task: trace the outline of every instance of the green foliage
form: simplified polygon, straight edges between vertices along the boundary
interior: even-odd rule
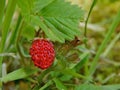
[[[38,15],[45,17],[51,17],[55,18],[56,16],[56,18],[58,17],[61,18],[59,17],[63,18],[78,19],[83,18],[82,14],[83,16],[83,12],[78,6],[74,5],[71,6],[70,3],[66,2],[63,0],[53,0],[53,2],[49,4],[41,10],[38,12]],[[39,0],[39,4],[41,1],[43,0]]]
[[[114,20],[112,24],[109,28],[109,30],[107,34],[100,47],[96,54],[96,55],[92,63],[89,73],[91,75],[95,72],[96,68],[97,62],[99,59],[101,53],[106,46],[108,41],[111,39],[112,34],[117,26],[118,26],[120,22],[120,17],[119,19],[120,15],[120,9]]]
[[[3,28],[2,32],[2,36],[0,46],[0,53],[3,53],[5,48],[6,47],[4,47],[6,42],[8,31],[9,33],[9,29],[13,15],[16,5],[16,1],[10,0],[9,0],[8,5],[6,10],[6,14],[4,20],[2,24],[2,30]],[[2,70],[1,72],[2,68],[2,63],[3,57],[0,57],[0,77],[2,74],[1,75]]]
[[[26,68],[22,68],[14,71],[10,73],[3,77],[2,78],[3,83],[4,82],[8,82],[11,81],[25,78],[37,72],[38,70],[39,69],[28,67]]]
[[[51,79],[50,81],[49,81],[43,86],[39,89],[40,90],[44,90],[53,83]],[[38,90],[37,88],[33,90]]]
[[[0,6],[0,27],[1,29],[1,25],[3,20],[4,10],[5,4],[5,0],[1,0],[0,3],[1,1]]]
[[[63,0],[43,0],[45,1],[41,0],[32,1],[30,4],[29,0],[27,0],[24,2],[23,0],[19,0],[21,1],[18,1],[18,4],[24,17],[25,21],[27,21],[29,23],[31,22],[33,26],[34,27],[38,26],[39,27],[45,32],[46,36],[52,40],[53,41],[57,41],[63,43],[66,41],[64,40],[73,40],[74,38],[74,36],[76,36],[80,35],[80,32],[78,27],[79,21],[79,20],[83,20],[83,11],[79,7],[75,5],[71,5],[70,3],[66,2]]]
[[[27,25],[23,28],[22,33],[22,35],[29,40],[32,40],[34,38],[35,34],[34,28],[29,25],[25,24]],[[29,33],[29,34],[28,35],[28,33]]]
[[[75,90],[101,90],[101,88],[91,84],[90,85],[86,84],[82,84],[80,85],[75,87]]]
[[[21,25],[22,17],[23,16],[19,15],[16,26],[12,32],[12,34],[9,41],[8,46],[8,47],[6,47],[7,51],[9,47],[10,48],[11,44],[14,44],[14,46],[17,39],[18,31]]]
[[[67,89],[64,85],[59,79],[55,78],[52,80],[55,82],[56,86],[58,89],[59,90],[67,90]]]
[[[81,61],[77,63],[74,67],[76,70],[77,71],[79,71],[88,60],[89,54],[90,53],[87,52],[83,53],[80,57]]]
[[[86,77],[80,74],[75,72],[75,70],[71,69],[64,69],[66,70],[62,70],[61,73],[73,76],[74,77],[79,78],[88,79]]]
[[[92,90],[119,90],[120,89],[120,85],[110,85],[96,86],[91,84],[87,85],[89,84],[82,84],[80,85],[75,87],[75,90],[89,90],[87,89]]]

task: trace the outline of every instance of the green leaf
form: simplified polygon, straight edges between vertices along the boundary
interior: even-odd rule
[[[59,40],[61,42],[65,42],[65,39],[63,37],[65,37],[65,35],[56,29],[57,28],[53,26],[55,25],[53,25],[47,20],[45,20],[45,24],[50,28],[51,28],[51,30],[54,34]],[[60,36],[64,36],[62,37]]]
[[[30,20],[30,16],[32,12],[34,0],[28,1],[30,0],[17,0],[17,3],[20,8],[21,11],[23,16],[24,16],[24,19],[29,22]]]
[[[72,5],[68,2],[65,2],[65,0],[53,0],[53,2],[49,4],[41,10],[38,12],[39,16],[50,17],[57,17],[68,18],[75,19],[73,18],[81,19],[82,18],[83,20],[83,11],[76,5]],[[42,1],[40,0],[39,0],[40,2]]]
[[[120,88],[120,84],[112,85],[106,85],[100,86],[89,84],[90,85],[86,84],[82,84],[80,85],[76,85],[75,90],[119,90]]]
[[[28,4],[30,3],[29,0],[26,0],[24,3],[23,0],[19,0],[18,3],[19,7],[21,8],[21,12],[22,12],[25,19],[28,23],[32,23],[30,24],[35,28],[36,26],[41,28],[45,33],[46,36],[53,41],[57,41],[63,43],[66,41],[64,40],[69,40],[69,41],[73,40],[75,36],[79,36],[80,35],[80,31],[78,26],[79,24],[79,20],[82,20],[83,18],[83,11],[79,7],[75,5],[71,5],[70,3],[66,2],[63,0],[36,0],[31,2],[34,4]]]
[[[72,32],[76,35],[80,35],[80,31],[78,26],[79,20],[75,19],[74,18],[74,22],[73,19],[65,18],[56,18],[57,21],[65,26],[73,31],[74,31],[76,32]],[[69,22],[69,23],[68,24],[68,22]]]
[[[82,84],[78,86],[79,85],[77,85],[74,90],[103,90],[101,88],[91,84],[90,85],[86,84]],[[107,89],[106,88],[106,90],[107,90]]]
[[[33,23],[37,25],[38,26],[40,26],[45,33],[47,37],[48,37],[52,40],[54,41],[57,40],[58,42],[58,39],[53,33],[44,23],[45,22],[42,22],[38,16],[31,16],[31,23]]]
[[[70,37],[71,40],[75,39],[74,38],[74,33],[72,32],[75,32],[71,30],[62,24],[57,21],[56,19],[52,18],[44,18],[46,19],[51,23],[61,32],[65,34]]]
[[[12,33],[10,39],[8,43],[8,46],[6,47],[6,51],[9,51],[11,45],[16,43],[14,42],[17,40],[18,32],[19,29],[21,25],[22,21],[22,16],[20,15],[19,14],[16,26],[14,29],[13,31],[12,29]]]
[[[41,12],[40,11],[40,10],[47,6],[49,4],[53,2],[55,0],[36,0],[34,3],[34,7],[32,11],[35,13]]]
[[[16,7],[16,1],[12,0],[9,0],[7,5],[6,12],[3,23],[2,24],[2,35],[0,45],[0,53],[4,52],[5,47],[6,49],[5,45],[7,37],[9,30],[9,29],[12,19],[14,12],[14,11]],[[2,66],[1,68],[2,64],[3,57],[0,57],[0,77],[2,74],[1,75],[2,70],[1,72],[2,68],[1,70]]]
[[[109,29],[108,33],[107,33],[105,38],[99,48],[96,54],[96,55],[93,60],[89,71],[89,75],[92,76],[94,73],[96,69],[97,65],[97,63],[102,52],[107,45],[107,44],[111,38],[112,35],[116,28],[119,24],[120,22],[120,17],[119,19],[120,15],[120,10],[119,10],[112,24]]]
[[[1,26],[3,18],[4,10],[5,4],[5,0],[0,0],[0,29],[1,27]]]
[[[2,81],[4,82],[8,82],[11,81],[25,78],[37,72],[39,70],[36,68],[37,69],[33,68],[35,69],[28,67],[26,68],[22,68],[14,71],[10,73],[5,76],[2,77]]]
[[[53,84],[52,80],[49,80],[46,84],[39,89],[40,90],[45,90],[45,88],[46,88],[52,84]],[[36,90],[38,90],[37,88]],[[34,90],[35,90],[35,89],[34,88]]]
[[[29,40],[32,40],[34,38],[35,34],[34,28],[30,25],[26,25],[23,29],[22,31],[22,35]],[[28,33],[29,33],[29,34],[28,35]]]
[[[120,84],[115,84],[117,85],[107,85],[101,86],[102,90],[120,90]]]
[[[60,73],[67,74],[73,76],[77,78],[79,78],[88,79],[86,77],[80,74],[75,72],[75,70],[71,69],[65,69],[59,72],[62,72]]]
[[[52,80],[55,82],[56,86],[58,89],[59,90],[67,90],[67,89],[64,85],[59,79],[55,78]]]
[[[31,57],[28,52],[24,50],[23,46],[20,41],[19,43],[18,41],[18,47],[22,55],[27,58],[30,57]]]
[[[60,72],[52,71],[51,72],[51,76],[54,77],[58,77],[60,74]]]
[[[59,80],[64,81],[68,81],[74,77],[71,75],[65,74],[59,78],[61,79]]]
[[[80,56],[80,61],[73,67],[77,70],[75,71],[79,71],[88,60],[89,54],[89,52],[86,52],[81,55]]]

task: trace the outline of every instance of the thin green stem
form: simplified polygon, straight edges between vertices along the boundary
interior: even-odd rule
[[[101,54],[101,53],[106,46],[110,39],[112,35],[112,34],[120,22],[120,9],[114,20],[112,24],[112,26],[111,24],[108,32],[106,36],[98,50],[96,54],[95,58],[94,58],[89,71],[89,76],[92,76],[94,73],[96,69],[97,63]]]
[[[89,11],[88,15],[85,22],[85,30],[84,35],[86,39],[87,36],[87,25],[89,18],[90,15],[92,11],[95,4],[96,4],[97,0],[93,0],[92,4]]]

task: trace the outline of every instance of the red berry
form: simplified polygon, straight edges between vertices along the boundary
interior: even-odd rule
[[[30,54],[35,66],[36,66],[42,69],[46,69],[50,67],[51,66],[53,62],[55,57],[55,53],[54,48],[52,42],[49,41],[45,39],[37,39],[33,41],[32,44],[32,45],[30,49]]]

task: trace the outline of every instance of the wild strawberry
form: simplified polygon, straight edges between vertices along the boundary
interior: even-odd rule
[[[55,57],[55,53],[54,48],[52,42],[49,41],[45,39],[37,39],[33,41],[32,44],[32,45],[30,49],[30,54],[35,66],[36,66],[42,69],[46,69],[50,67],[51,66],[53,62]]]

